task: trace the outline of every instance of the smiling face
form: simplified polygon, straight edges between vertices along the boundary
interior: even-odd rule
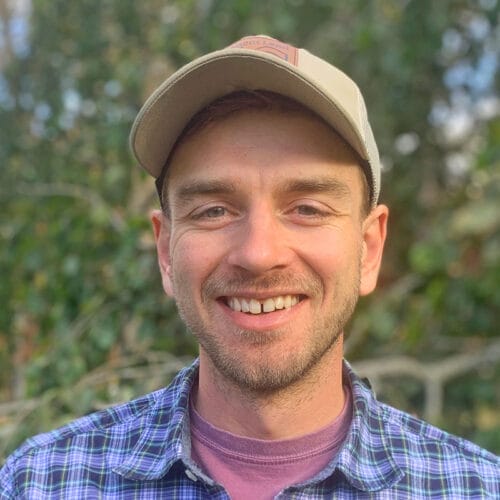
[[[369,293],[375,285],[385,236],[386,208],[377,207],[365,218],[362,211],[363,176],[350,149],[320,119],[295,113],[245,110],[208,126],[180,144],[170,164],[167,192],[170,214],[169,219],[158,212],[153,215],[160,265],[165,291],[175,298],[181,317],[200,342],[200,367],[244,389],[261,392],[280,390],[300,380],[334,355],[341,358],[343,328],[352,313],[359,295]]]

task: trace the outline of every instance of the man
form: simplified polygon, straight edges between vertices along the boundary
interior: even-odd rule
[[[53,432],[30,439],[10,457],[0,474],[1,498],[244,498],[499,498],[500,489],[499,459],[490,453],[379,402],[342,358],[344,327],[359,297],[375,289],[385,239],[388,208],[377,203],[380,186],[380,159],[357,85],[339,70],[307,52],[261,35],[242,39],[230,47],[195,60],[167,79],[148,100],[136,119],[130,139],[138,162],[156,178],[162,207],[152,215],[164,291],[175,299],[181,316],[200,343],[200,359],[180,373],[168,388],[120,406],[88,416]]]

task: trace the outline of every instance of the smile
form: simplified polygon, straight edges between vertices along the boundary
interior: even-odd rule
[[[227,297],[226,301],[227,306],[234,311],[253,314],[259,314],[272,312],[283,309],[289,309],[300,302],[302,296],[296,295],[282,295],[274,297],[259,300],[261,299],[251,299],[239,297]]]

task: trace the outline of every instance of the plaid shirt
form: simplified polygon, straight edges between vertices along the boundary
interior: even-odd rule
[[[128,403],[81,418],[55,431],[32,438],[11,455],[0,473],[0,499],[164,499],[229,498],[224,489],[204,474],[190,458],[190,436],[188,403],[191,385],[197,376],[198,366],[196,362],[180,372],[169,387]],[[306,482],[286,488],[275,498],[286,499],[310,499],[327,498],[356,499],[491,498],[500,498],[500,458],[462,439],[450,435],[404,413],[380,403],[346,363],[345,375],[350,381],[353,393],[354,415],[348,435],[341,451],[324,470]]]

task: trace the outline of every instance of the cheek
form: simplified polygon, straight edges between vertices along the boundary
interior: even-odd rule
[[[190,288],[196,288],[201,284],[218,264],[221,259],[221,249],[223,246],[214,244],[211,239],[197,235],[184,234],[177,237],[174,234],[171,241],[171,259],[172,271],[177,287]]]
[[[341,237],[319,238],[310,238],[300,246],[300,253],[304,259],[308,261],[314,268],[321,270],[321,274],[329,274],[335,270],[345,268],[352,264],[354,255],[359,254],[360,245],[355,243],[350,235]]]
[[[361,241],[357,241],[348,236],[344,238],[329,238],[323,239],[319,243],[317,239],[302,246],[300,253],[301,258],[321,279],[327,289],[332,286],[336,288],[340,284],[351,279],[359,273],[361,246]]]

